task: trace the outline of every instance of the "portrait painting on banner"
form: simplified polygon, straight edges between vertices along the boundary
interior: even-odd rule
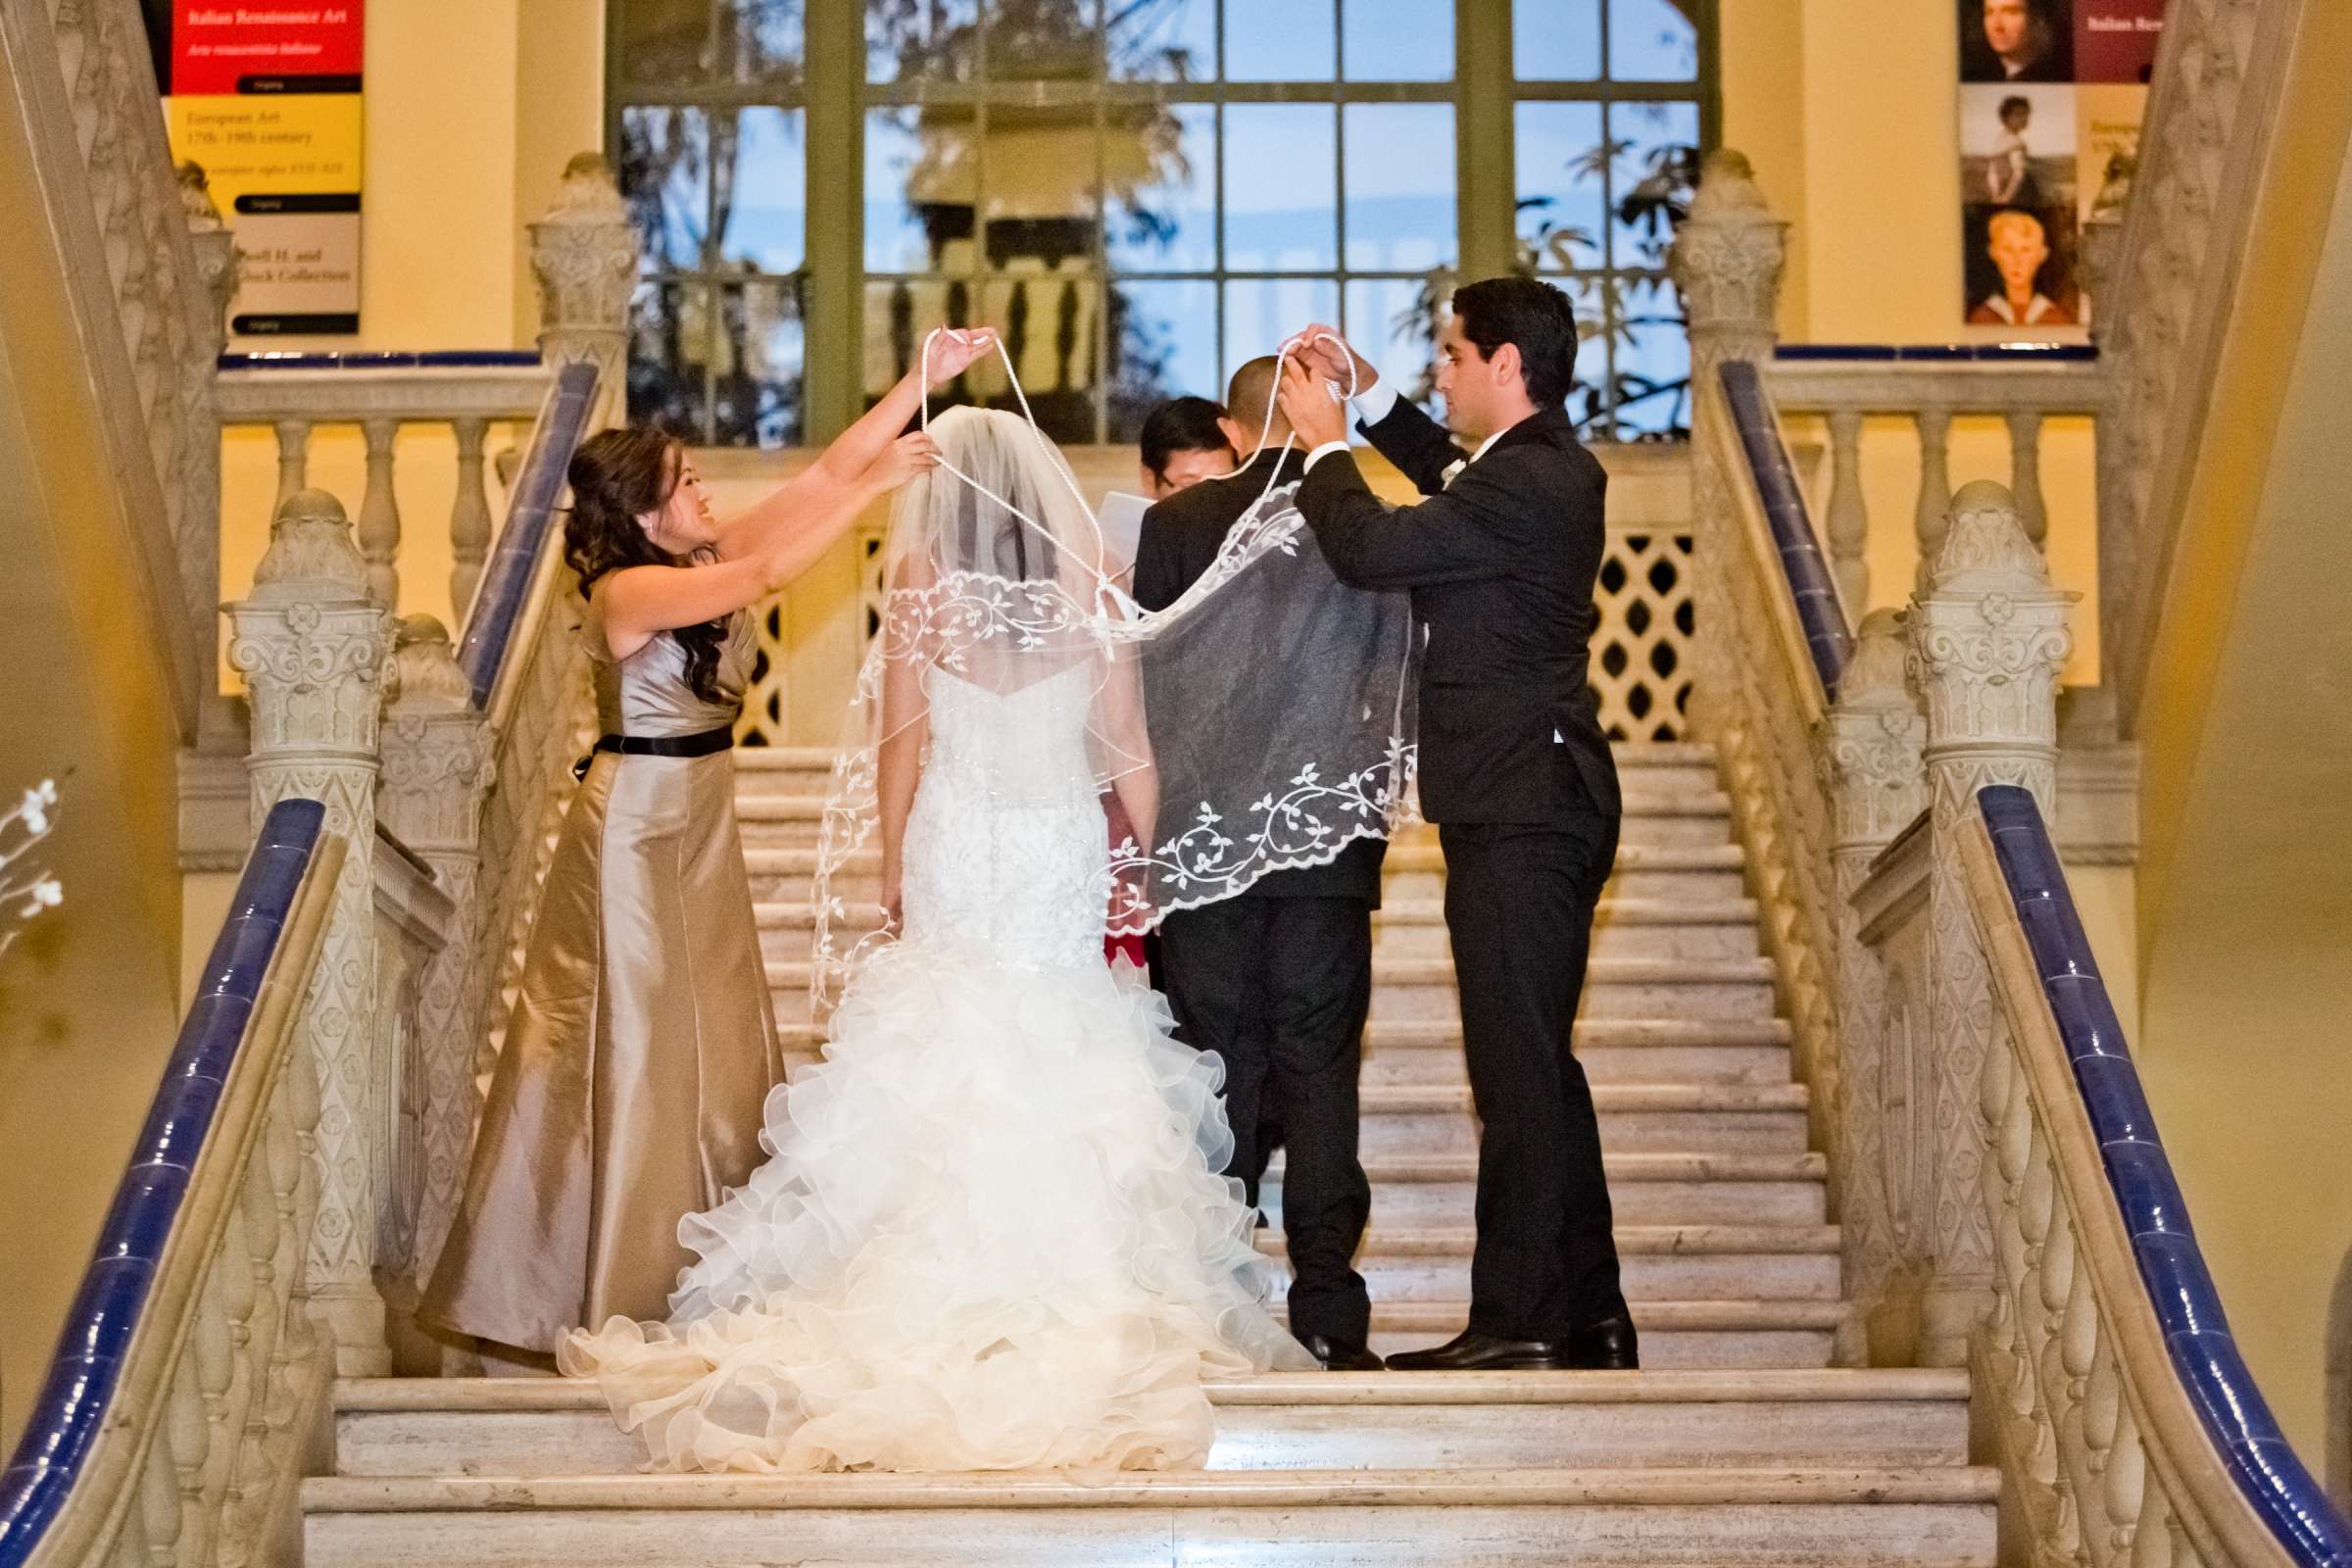
[[[1958,128],[1963,318],[1984,328],[2087,326],[2091,305],[2078,266],[2082,236],[2091,225],[2120,222],[2136,162],[2138,137],[2167,0],[1954,0],[1958,36]]]

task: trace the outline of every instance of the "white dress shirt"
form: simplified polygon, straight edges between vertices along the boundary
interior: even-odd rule
[[[1348,400],[1355,419],[1360,425],[1367,426],[1379,423],[1392,413],[1399,397],[1397,390],[1384,379],[1376,376],[1373,383]],[[1320,444],[1306,455],[1302,471],[1310,471],[1316,463],[1330,452],[1349,450],[1349,443],[1344,439]],[[1452,472],[1483,456],[1504,432],[1496,432],[1489,436],[1470,456],[1448,472],[1448,481]]]

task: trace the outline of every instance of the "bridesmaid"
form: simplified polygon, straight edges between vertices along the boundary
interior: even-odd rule
[[[568,1329],[620,1317],[660,1320],[688,1254],[676,1236],[680,1217],[713,1207],[760,1163],[761,1105],[782,1069],[734,808],[733,729],[756,654],[750,610],[829,551],[869,504],[939,461],[927,435],[903,435],[923,394],[918,367],[801,474],[733,518],[717,523],[682,444],[652,428],[612,429],[589,438],[572,459],[564,550],[587,601],[581,633],[592,663],[602,739],[586,761],[545,882],[505,1044],[492,1075],[465,1195],[417,1313],[428,1328],[483,1341],[494,1359],[542,1358]],[[930,352],[931,383],[944,385],[995,346],[992,332],[943,333]]]

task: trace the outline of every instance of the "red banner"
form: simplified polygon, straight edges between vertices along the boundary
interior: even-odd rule
[[[214,0],[176,0],[172,30],[171,91],[173,96],[223,95],[261,91],[320,91],[316,78],[356,78],[362,74],[364,49],[364,0],[349,0],[336,4],[303,4],[296,0],[253,0],[239,5]]]

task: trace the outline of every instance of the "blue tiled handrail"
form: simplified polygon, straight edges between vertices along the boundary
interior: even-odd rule
[[[1874,344],[1781,344],[1776,349],[1776,359],[1792,363],[1913,363],[1937,364],[1967,363],[2023,364],[2058,362],[2096,362],[2099,353],[2094,345],[2083,343],[2004,342],[2000,343],[1882,345]]]
[[[1822,552],[1769,398],[1755,364],[1734,359],[1720,366],[1721,382],[1825,698],[1834,700],[1852,646],[1852,634]]]
[[[474,706],[487,709],[515,625],[521,613],[564,487],[569,460],[585,432],[597,399],[599,373],[593,363],[569,363],[557,372],[536,420],[512,492],[508,517],[499,534],[466,621],[457,660],[470,683]]]
[[[272,807],[258,836],[108,1215],[26,1428],[0,1480],[0,1568],[20,1568],[65,1503],[95,1443],[124,1368],[124,1355],[142,1313],[267,972],[278,949],[293,902],[321,841],[325,808],[316,801],[291,799]]]
[[[2071,1066],[2175,1373],[2241,1496],[2298,1563],[2323,1568],[2352,1566],[2352,1524],[2335,1508],[2285,1442],[2236,1345],[2188,1219],[2187,1210],[2068,888],[2061,862],[2032,795],[2011,785],[1981,790],[1978,805]]]
[[[218,357],[218,368],[223,370],[340,369],[528,368],[543,363],[540,353],[528,350],[463,350],[416,352],[365,351],[337,352],[224,352]]]

